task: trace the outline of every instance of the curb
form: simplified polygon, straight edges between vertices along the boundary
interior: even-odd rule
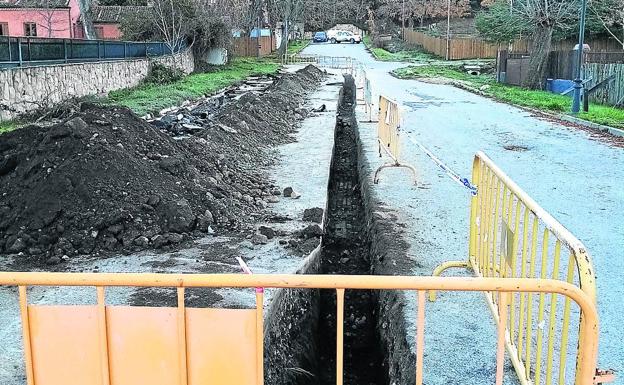
[[[620,137],[624,137],[624,129],[621,129],[595,123],[565,114],[560,114],[536,109],[529,107],[508,103],[497,98],[487,93],[458,81],[450,80],[450,84],[456,87],[478,95],[483,96],[496,101],[537,114],[539,114],[558,120],[579,125],[592,130],[598,131]]]

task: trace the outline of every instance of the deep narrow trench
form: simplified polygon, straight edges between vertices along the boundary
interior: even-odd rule
[[[355,94],[355,86],[352,77],[346,77],[339,103],[337,120],[335,130],[335,144],[328,189],[328,211],[326,216],[325,229],[321,252],[320,269],[321,274],[370,274],[371,264],[369,254],[370,242],[367,238],[366,221],[358,170],[357,125],[354,112]],[[377,384],[386,384],[376,328],[376,298],[372,292],[364,290],[345,290],[344,321],[344,383],[348,385]],[[318,380],[321,385],[336,384],[336,294],[334,290],[321,290],[320,295],[319,318],[317,338],[318,354]]]

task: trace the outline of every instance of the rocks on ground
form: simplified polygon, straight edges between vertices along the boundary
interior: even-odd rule
[[[322,223],[324,211],[322,208],[314,207],[316,208],[313,208],[305,209],[303,215],[303,220],[305,221],[317,223]]]

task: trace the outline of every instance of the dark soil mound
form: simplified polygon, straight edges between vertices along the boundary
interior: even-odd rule
[[[220,124],[207,127],[195,136],[181,140],[172,138],[168,133],[140,119],[127,109],[83,104],[82,110],[60,124],[48,127],[31,126],[0,136],[0,252],[40,256],[40,261],[58,262],[60,257],[109,251],[133,251],[176,244],[214,229],[236,229],[245,219],[247,214],[262,209],[275,187],[263,178],[258,166],[267,163],[269,147],[286,142],[301,114],[299,106],[307,92],[321,80],[321,72],[313,67],[280,78],[265,95],[245,94],[237,101],[223,108],[216,118]]]

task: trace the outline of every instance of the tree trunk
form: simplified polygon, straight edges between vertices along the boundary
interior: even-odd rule
[[[287,48],[289,39],[289,32],[290,34],[289,27],[289,21],[285,20],[283,24],[283,30],[279,52],[280,56],[284,56],[287,52]]]
[[[532,36],[528,73],[522,84],[525,87],[533,89],[542,89],[547,70],[549,54],[551,47],[553,30],[553,26],[549,24],[539,24]]]

